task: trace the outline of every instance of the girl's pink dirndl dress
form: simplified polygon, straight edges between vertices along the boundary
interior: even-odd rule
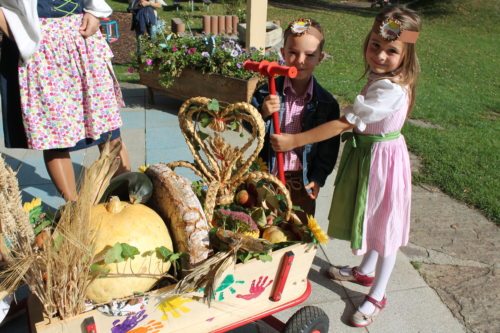
[[[83,38],[79,31],[83,16],[79,14],[56,18],[40,18],[41,39],[39,48],[28,62],[20,65],[18,70],[23,122],[27,137],[28,148],[39,150],[73,147],[83,140],[98,140],[102,134],[117,130],[122,124],[120,109],[123,105],[121,91],[113,71],[111,63],[112,53],[106,41],[99,31],[88,38]]]
[[[361,136],[380,136],[382,141],[372,143],[367,182],[367,187],[364,191],[360,191],[359,183],[349,182],[346,186],[355,186],[352,208],[362,204],[360,218],[361,236],[360,247],[353,247],[354,254],[360,255],[374,249],[382,256],[389,256],[408,243],[410,226],[411,188],[411,170],[408,150],[403,136],[399,134],[405,122],[409,103],[408,93],[405,88],[386,80],[371,81],[371,79],[355,103],[352,111],[346,112],[346,117],[349,122],[356,125],[354,132]],[[346,206],[336,203],[336,194],[340,198],[341,187],[336,187],[329,216],[330,222],[329,233],[332,237],[351,240],[353,231],[339,233],[346,237],[337,237],[336,228],[345,226],[349,227],[353,224],[352,220],[337,221],[335,217],[353,216],[340,211]],[[384,141],[384,136],[392,136],[396,138]],[[351,168],[356,167],[348,164],[344,168]],[[360,192],[364,193],[362,198]]]

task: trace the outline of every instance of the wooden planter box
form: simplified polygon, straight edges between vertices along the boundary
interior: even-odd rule
[[[163,87],[158,80],[158,71],[147,72],[140,70],[140,83],[148,87],[149,97],[150,102],[154,104],[154,91],[159,91],[173,98],[181,100],[186,100],[192,97],[196,97],[201,96],[209,98],[214,98],[219,101],[227,103],[244,102],[250,102],[253,94],[257,86],[259,79],[255,77],[246,80],[228,77],[216,74],[204,74],[198,71],[191,69],[184,69],[179,77],[175,79],[172,85],[168,88]]]
[[[223,332],[240,325],[248,323],[298,304],[306,300],[311,291],[307,276],[316,252],[316,247],[309,244],[297,244],[272,252],[272,261],[268,262],[253,259],[246,263],[229,267],[222,275],[213,301],[210,307],[198,298],[203,295],[198,292],[193,293],[194,298],[183,296],[173,296],[165,294],[172,286],[161,289],[151,294],[142,314],[128,316],[107,316],[95,309],[65,320],[43,318],[40,305],[34,301],[30,302],[28,307],[32,333],[68,333],[83,332],[82,327],[86,318],[92,317],[96,324],[97,332],[151,332],[156,330],[167,333],[192,333]],[[269,299],[279,284],[281,268],[289,257],[293,255],[288,276],[285,280],[280,300]]]

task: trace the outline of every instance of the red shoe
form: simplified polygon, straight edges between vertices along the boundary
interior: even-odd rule
[[[385,297],[380,301],[375,300],[371,296],[367,295],[364,300],[370,302],[376,307],[372,314],[368,315],[361,312],[360,313],[359,308],[353,315],[350,322],[353,326],[358,327],[365,327],[369,325],[373,322],[375,318],[387,304],[387,298]]]
[[[332,279],[340,281],[348,281],[356,283],[365,286],[372,286],[375,277],[367,275],[361,274],[358,267],[351,267],[350,274],[346,275],[341,273],[341,269],[345,268],[348,266],[341,267],[331,266],[328,271],[328,274]]]

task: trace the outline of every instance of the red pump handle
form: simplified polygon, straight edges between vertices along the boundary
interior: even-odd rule
[[[269,91],[271,95],[276,95],[276,87],[274,77],[277,76],[287,76],[294,79],[297,75],[297,71],[296,67],[282,66],[275,62],[270,62],[266,60],[263,60],[259,62],[248,60],[246,60],[242,66],[247,70],[257,72],[268,77],[268,81]],[[278,169],[278,177],[284,185],[286,181],[284,173],[284,158],[282,152],[278,152],[276,153]],[[281,134],[279,120],[279,116],[276,111],[273,115],[273,125],[275,134]]]

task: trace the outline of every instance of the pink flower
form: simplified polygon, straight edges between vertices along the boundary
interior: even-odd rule
[[[196,52],[196,48],[192,47],[194,48],[190,48],[187,50],[187,54],[191,55],[195,53]]]
[[[127,71],[129,72],[127,73],[134,73],[135,71],[136,70],[132,67],[128,67]]]
[[[175,52],[179,49],[174,45],[172,48],[172,51]]]
[[[151,59],[147,59],[146,61],[146,65],[149,66],[151,66],[153,64],[153,60]]]

